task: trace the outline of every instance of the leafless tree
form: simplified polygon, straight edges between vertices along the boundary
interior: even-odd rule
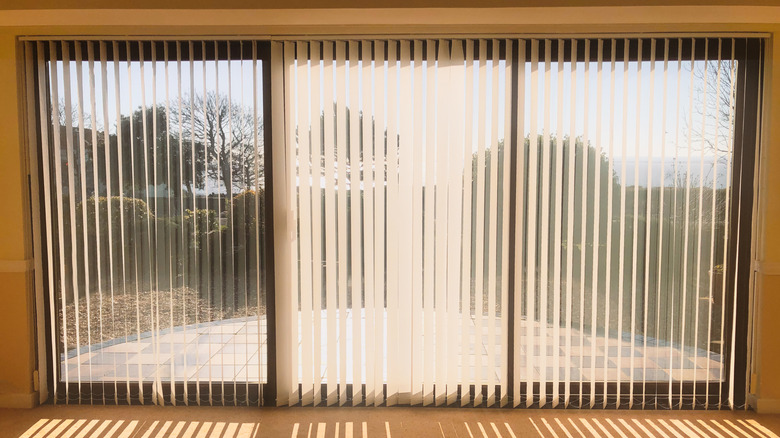
[[[704,145],[705,150],[723,156],[731,150],[731,137],[735,111],[736,99],[736,63],[730,60],[709,60],[705,62],[695,64],[693,68],[694,82],[694,105],[693,110],[698,120],[694,119],[693,126],[689,127],[693,135],[693,148],[700,149]]]
[[[79,120],[78,107],[73,101],[68,109],[64,98],[60,98],[57,107],[56,114],[53,115],[59,123],[59,125],[65,127],[68,115],[70,116],[71,126],[77,129]],[[91,117],[89,113],[84,110],[82,114],[83,122],[83,126],[88,128],[91,127]]]
[[[262,148],[262,120],[255,121],[253,110],[235,102],[230,102],[226,95],[218,95],[214,92],[210,92],[205,95],[195,95],[191,107],[189,95],[182,98],[182,106],[173,110],[172,118],[178,118],[180,112],[182,120],[183,141],[190,142],[193,137],[196,144],[196,155],[200,156],[200,164],[205,166],[209,179],[221,182],[227,193],[228,200],[236,192],[241,191],[252,186],[261,185],[264,173],[263,159],[258,156],[256,161],[255,136],[258,142],[258,149]],[[205,155],[199,151],[205,149]]]

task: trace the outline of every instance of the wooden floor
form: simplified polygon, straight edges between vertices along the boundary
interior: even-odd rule
[[[752,412],[708,411],[591,411],[430,408],[262,408],[115,406],[44,406],[29,410],[0,410],[0,437],[26,438],[61,437],[81,438],[92,437],[152,438],[163,437],[199,438],[306,437],[318,438],[333,437],[459,437],[476,438],[561,437],[610,437],[619,438],[657,436],[670,438],[697,437],[739,438],[746,437],[780,438],[780,416],[758,415]]]

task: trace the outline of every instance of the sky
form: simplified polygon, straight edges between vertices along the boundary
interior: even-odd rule
[[[729,132],[723,131],[716,137],[713,114],[704,114],[702,98],[704,61],[691,62],[674,60],[636,63],[610,62],[611,53],[604,53],[601,68],[595,59],[589,63],[564,63],[560,72],[558,62],[545,62],[543,50],[536,70],[530,61],[523,66],[524,136],[530,136],[533,108],[536,114],[537,134],[542,135],[547,125],[552,136],[561,131],[567,136],[572,134],[571,108],[575,106],[574,135],[580,137],[586,135],[591,145],[601,145],[602,152],[613,159],[616,172],[620,173],[622,162],[669,163],[675,153],[687,162],[689,140],[691,156],[711,164],[718,161],[725,171],[727,158],[725,153],[714,154],[710,149],[701,147],[702,120],[707,119],[706,134],[712,140],[717,138],[725,151]],[[254,71],[252,61],[194,61],[191,73],[189,61],[181,62],[181,73],[177,61],[139,63],[118,62],[118,70],[112,61],[105,63],[108,124],[103,118],[103,75],[101,62],[97,60],[94,65],[96,120],[98,128],[106,125],[115,133],[116,120],[117,72],[119,83],[120,111],[123,116],[144,104],[148,107],[156,103],[163,105],[168,101],[172,108],[181,101],[186,105],[193,85],[195,94],[216,91],[251,111],[256,95],[258,115],[262,118],[262,68],[260,59]],[[501,60],[498,65],[498,139],[503,138],[506,98],[506,64]],[[476,61],[473,70],[473,94],[477,98],[481,85],[480,71],[485,70],[484,90],[493,90],[492,60],[482,70]],[[89,113],[91,94],[89,62],[82,61],[83,113]],[[75,54],[71,53],[69,86],[74,108],[78,106],[78,72]],[[493,92],[485,94],[485,142],[490,145],[493,112]],[[372,78],[362,78],[362,67],[357,81],[367,80],[382,80],[386,89],[389,84],[389,67],[386,61],[383,70],[372,69]],[[60,101],[66,93],[64,62],[57,62],[56,73]],[[474,110],[472,148],[476,152],[479,112]],[[707,68],[707,81],[713,85],[718,79],[718,69]],[[733,63],[727,60],[721,63],[721,75],[725,75]],[[297,101],[298,81],[305,79],[296,77],[292,97]],[[429,81],[423,74],[423,97]],[[412,72],[409,82],[413,90],[415,76]],[[253,76],[257,74],[257,88],[255,96]],[[399,75],[396,79],[397,90],[401,88]],[[399,62],[397,71],[406,75]],[[596,49],[592,48],[592,58],[596,57]],[[345,92],[349,102],[349,84]],[[412,106],[419,104],[411,97]],[[334,96],[338,85],[334,80]],[[416,67],[412,60],[410,71]],[[423,72],[428,64],[423,62]],[[427,125],[424,114],[423,127]]]
[[[166,62],[145,62],[141,76],[141,62],[132,62],[128,71],[128,62],[119,62],[118,71],[112,61],[106,62],[108,124],[110,132],[115,133],[116,125],[116,72],[119,72],[119,81],[120,113],[125,116],[129,114],[131,106],[135,111],[145,104],[149,108],[156,102],[161,105],[166,104],[166,82],[168,102],[172,109],[179,101],[180,95],[183,104],[187,104],[193,86],[196,95],[202,95],[204,91],[210,92],[218,90],[220,96],[230,97],[232,102],[240,104],[252,112],[254,86],[253,77],[255,73],[252,60],[243,61],[194,62],[191,71],[189,61],[181,61],[181,76],[179,81],[179,66],[176,61],[168,61],[166,81]],[[99,127],[104,126],[103,113],[102,64],[96,59],[94,66],[94,75],[97,122]],[[90,112],[90,93],[89,62],[82,61],[83,100],[85,114]],[[72,97],[72,107],[77,108],[78,85],[77,62],[71,59],[70,66],[70,90]],[[262,117],[262,61],[258,60],[256,69],[257,83],[258,117]],[[65,97],[65,70],[63,62],[58,62],[56,69],[60,101]]]

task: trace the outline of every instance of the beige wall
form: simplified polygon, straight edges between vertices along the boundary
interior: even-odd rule
[[[780,319],[775,316],[780,310],[780,127],[780,97],[780,73],[780,44],[772,44],[780,35],[780,7],[776,1],[752,1],[750,6],[729,6],[737,3],[725,0],[691,0],[682,2],[689,6],[667,6],[673,1],[631,2],[637,6],[611,7],[607,5],[630,2],[612,0],[597,1],[595,7],[584,7],[585,0],[556,0],[553,7],[539,7],[550,1],[525,0],[522,7],[496,9],[434,8],[446,2],[438,0],[397,0],[389,3],[394,9],[373,10],[368,9],[293,10],[289,9],[193,10],[207,3],[197,0],[141,1],[117,0],[114,6],[158,7],[171,8],[163,10],[95,10],[106,1],[40,0],[30,7],[29,0],[9,0],[2,5],[11,9],[34,8],[42,10],[0,10],[0,92],[4,105],[0,105],[0,212],[0,298],[0,406],[32,406],[37,398],[32,380],[35,367],[34,316],[30,247],[29,216],[23,122],[17,37],[25,35],[121,35],[134,34],[157,35],[209,35],[362,34],[500,33],[569,34],[657,32],[764,32],[771,36],[767,61],[767,78],[761,192],[763,198],[760,223],[765,224],[758,236],[760,262],[757,266],[757,353],[755,365],[757,373],[752,390],[759,410],[780,412],[780,374],[775,371],[780,365],[780,344],[774,334],[780,333]],[[295,0],[284,3],[290,8],[356,7],[358,2],[351,0],[322,1]],[[258,3],[247,0],[225,0],[221,3],[227,8],[245,8]],[[455,7],[477,4],[472,0],[446,1]],[[487,0],[487,6],[507,6],[509,0]],[[413,5],[428,7],[424,9],[397,9]],[[79,6],[79,10],[49,10]],[[186,4],[189,10],[172,10]],[[269,6],[272,2],[260,2],[258,7]]]
[[[30,234],[26,225],[27,197],[25,164],[19,118],[20,113],[17,68],[16,41],[12,34],[0,33],[0,92],[4,104],[0,106],[0,132],[4,133],[0,141],[0,186],[5,187],[0,192],[0,277],[0,295],[4,304],[0,309],[0,345],[3,351],[0,361],[0,405],[30,405],[33,401],[32,386],[33,354],[32,329],[32,297],[29,278]]]

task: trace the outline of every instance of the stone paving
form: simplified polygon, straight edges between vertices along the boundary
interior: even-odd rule
[[[142,380],[183,381],[217,380],[260,383],[265,382],[267,330],[265,316],[226,320],[161,330],[155,336],[151,331],[132,338],[115,340],[70,351],[66,360],[61,358],[62,379],[73,382]],[[583,335],[577,330],[559,329],[559,346],[554,345],[554,329],[548,326],[545,332],[546,355],[541,355],[542,329],[538,322],[528,323],[521,319],[521,332],[526,334],[522,340],[519,378],[523,380],[554,380],[557,368],[558,379],[564,380],[568,365],[571,380],[628,381],[632,377],[641,381],[644,375],[647,381],[668,381],[671,373],[672,380],[720,380],[721,356],[699,349],[671,345],[648,338],[646,344],[640,336],[633,339],[625,333],[621,338]],[[484,383],[492,371],[497,382],[501,382],[501,322],[496,320],[494,349],[495,367],[488,366],[488,327],[484,326],[479,340],[473,318],[469,330],[469,372],[459,380],[474,382],[478,368]],[[347,381],[351,384],[352,347],[352,313],[347,311]],[[327,352],[326,314],[323,310],[322,350]],[[326,361],[324,357],[321,372],[325,383],[327,374]],[[566,338],[571,339],[568,358],[566,352]],[[532,344],[534,353],[529,359],[526,354]],[[483,366],[476,367],[478,360]],[[533,341],[528,337],[533,332]]]

